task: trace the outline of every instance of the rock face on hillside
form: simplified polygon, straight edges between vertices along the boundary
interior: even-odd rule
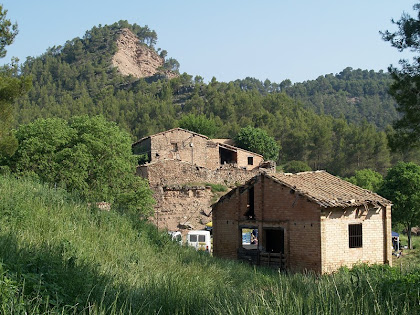
[[[171,78],[177,75],[169,71],[162,72],[157,69],[163,66],[165,60],[157,54],[154,50],[143,44],[139,40],[131,30],[125,28],[120,30],[120,34],[117,40],[117,45],[118,49],[117,53],[113,56],[112,61],[113,66],[118,68],[119,72],[123,75],[131,75],[138,78],[149,77],[159,73]]]

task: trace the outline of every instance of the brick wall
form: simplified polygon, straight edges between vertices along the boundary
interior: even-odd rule
[[[309,269],[321,272],[320,233],[320,210],[318,206],[305,198],[296,194],[291,194],[289,189],[265,177],[259,177],[254,185],[254,204],[255,220],[249,220],[246,216],[249,197],[249,189],[238,188],[230,198],[221,202],[214,206],[212,214],[213,226],[213,241],[214,255],[223,258],[237,258],[237,252],[241,244],[239,239],[241,226],[257,227],[259,232],[258,246],[260,250],[266,251],[265,229],[284,229],[284,246],[288,269],[299,271]]]
[[[345,210],[339,209],[328,209],[328,211],[324,211],[321,217],[322,243],[322,252],[323,272],[331,272],[336,270],[341,266],[346,266],[350,267],[357,263],[375,263],[382,264],[391,262],[391,252],[390,247],[391,231],[387,232],[388,228],[387,223],[384,219],[386,215],[386,209],[382,207],[375,208],[370,206],[367,210],[365,207],[352,207]],[[362,248],[349,248],[349,224],[362,224]]]
[[[343,265],[350,266],[358,262],[379,263],[389,263],[391,259],[390,209],[377,208],[363,209],[365,208],[330,209],[326,210],[298,193],[266,177],[255,177],[255,182],[248,187],[240,187],[233,191],[231,196],[224,199],[213,207],[212,217],[213,223],[213,241],[214,255],[218,257],[236,259],[238,249],[241,245],[240,239],[240,226],[254,226],[259,228],[259,249],[264,251],[266,243],[264,229],[282,228],[284,232],[284,247],[287,263],[287,268],[295,271],[312,270],[320,273],[331,272]],[[348,224],[363,223],[363,248],[349,248]],[[254,187],[254,208],[255,220],[250,220],[246,215],[251,185]]]

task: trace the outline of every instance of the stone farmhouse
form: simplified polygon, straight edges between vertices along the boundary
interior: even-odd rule
[[[320,273],[332,272],[343,266],[351,266],[357,263],[392,264],[391,226],[391,202],[376,194],[340,179],[324,171],[315,171],[292,174],[259,174],[244,184],[232,190],[215,203],[212,210],[214,256],[231,259],[242,259],[258,265],[268,265],[295,271],[311,270]],[[243,236],[252,232],[252,239],[245,242]]]
[[[224,139],[216,139],[221,142],[214,141],[206,136],[180,128],[175,128],[140,139],[132,145],[134,154],[143,155],[147,154],[148,158],[148,162],[152,163],[158,161],[168,159],[183,161],[201,167],[214,170],[225,164],[232,164],[239,168],[248,170],[252,170],[259,167],[264,160],[263,156],[243,149],[238,148],[223,142]]]
[[[175,230],[193,228],[197,229],[202,228],[211,220],[211,206],[213,195],[205,183],[229,185],[242,184],[254,176],[262,172],[276,172],[274,163],[264,161],[263,156],[234,146],[228,139],[211,139],[206,136],[180,128],[175,128],[140,139],[132,145],[134,154],[139,155],[140,159],[136,174],[147,179],[153,191],[157,203],[155,207],[155,215],[152,219],[159,228],[166,228],[170,230]]]

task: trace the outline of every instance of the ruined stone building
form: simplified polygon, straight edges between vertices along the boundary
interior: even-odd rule
[[[233,259],[243,259],[256,264],[274,266],[297,271],[312,270],[318,273],[332,272],[343,266],[351,266],[357,263],[392,264],[391,227],[391,202],[376,194],[340,179],[324,171],[316,171],[293,174],[260,174],[250,180],[245,184],[232,190],[213,205],[212,215],[213,227],[213,255],[219,257]],[[252,242],[243,242],[243,231],[252,231]]]
[[[133,144],[133,152],[139,156],[140,164],[137,169],[137,174],[148,180],[157,202],[155,209],[155,215],[152,219],[159,228],[166,228],[170,230],[174,230],[190,228],[201,229],[211,220],[211,204],[214,197],[209,187],[205,188],[205,183],[229,185],[243,184],[248,180],[261,172],[275,172],[275,165],[270,162],[264,162],[263,156],[234,146],[228,139],[211,139],[203,135],[179,128],[175,128],[140,139]]]
[[[230,164],[242,169],[251,170],[258,168],[264,160],[262,155],[232,146],[226,143],[213,141],[206,136],[180,128],[175,128],[146,137],[139,140],[133,144],[133,150],[134,154],[143,155],[147,155],[147,160],[151,163],[167,159],[182,161],[201,167],[213,170],[218,168],[226,164]]]

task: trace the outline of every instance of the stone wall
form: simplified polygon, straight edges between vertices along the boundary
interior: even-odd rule
[[[244,150],[238,149],[237,152],[237,166],[240,168],[245,168],[248,170],[253,170],[259,166],[264,160],[262,156],[253,154],[250,152]],[[253,163],[251,164],[248,163],[248,158],[251,157]]]
[[[209,141],[208,138],[180,129],[175,129],[158,134],[152,136],[151,145],[151,162],[168,159],[180,160],[195,165],[212,169],[216,168],[219,164],[218,153],[218,147]]]
[[[243,184],[249,179],[262,172],[274,172],[276,169],[256,169],[249,171],[238,168],[234,165],[228,164],[222,166],[214,170],[203,167],[192,165],[190,163],[177,160],[161,160],[143,165],[137,167],[137,174],[148,180],[151,187],[158,186],[177,185],[189,183],[208,183],[228,185]]]
[[[211,201],[213,197],[210,187],[189,187],[170,186],[166,187],[154,187],[154,197],[157,202],[154,215],[150,220],[160,229],[167,229],[171,231],[180,230],[184,236],[190,229],[203,229],[206,223],[211,222]]]

